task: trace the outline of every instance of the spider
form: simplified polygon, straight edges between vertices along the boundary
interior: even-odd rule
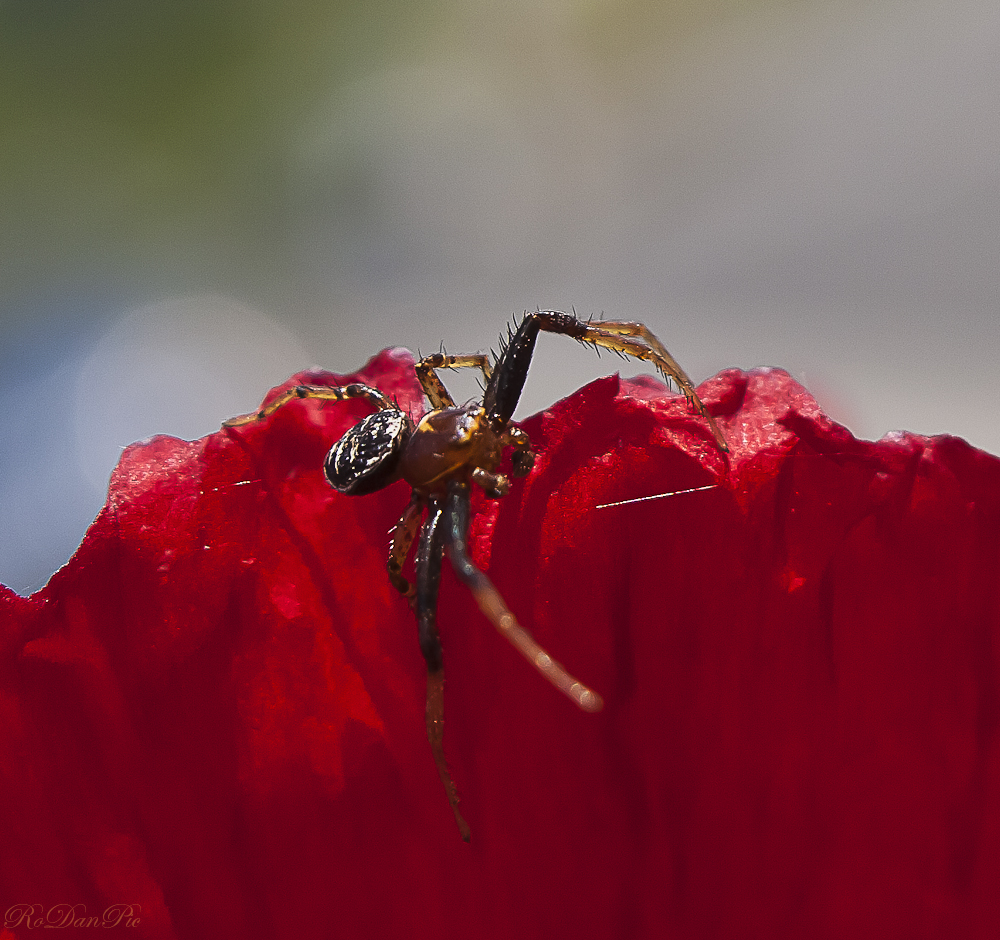
[[[470,830],[459,810],[457,790],[447,767],[443,746],[443,657],[435,616],[443,557],[446,553],[458,577],[469,588],[484,615],[547,680],[587,713],[603,708],[602,698],[555,662],[518,622],[491,581],[471,560],[467,545],[472,484],[479,486],[488,498],[499,499],[509,491],[509,478],[497,471],[504,449],[512,448],[512,475],[524,478],[536,460],[526,433],[511,423],[527,374],[539,330],[569,336],[583,343],[647,361],[679,386],[692,408],[703,416],[718,448],[729,451],[718,426],[697,395],[692,382],[654,334],[641,323],[624,321],[580,321],[576,316],[553,311],[527,312],[501,351],[492,370],[486,355],[430,355],[415,364],[416,375],[432,408],[416,423],[378,390],[358,383],[340,387],[298,386],[283,393],[257,412],[227,420],[223,427],[234,427],[263,419],[294,400],[309,398],[337,401],[361,398],[378,409],[346,432],[325,457],[324,472],[329,484],[340,493],[355,496],[370,494],[402,478],[413,488],[410,502],[392,532],[387,566],[390,582],[407,599],[417,618],[419,644],[427,666],[426,728],[435,764],[463,839],[469,842]],[[458,408],[437,375],[436,369],[478,368],[486,381],[482,400]],[[419,529],[414,586],[403,576],[402,569]]]

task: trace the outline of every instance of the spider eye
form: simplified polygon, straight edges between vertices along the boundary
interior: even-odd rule
[[[324,471],[328,482],[339,492],[349,495],[364,495],[382,488],[397,479],[400,453],[411,431],[409,420],[402,412],[392,409],[385,409],[368,416],[348,431],[330,450],[325,460]]]

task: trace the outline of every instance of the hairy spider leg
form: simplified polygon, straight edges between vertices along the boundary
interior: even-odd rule
[[[223,427],[234,427],[244,425],[267,417],[291,401],[308,398],[337,401],[342,401],[360,398],[368,401],[380,410],[394,409],[396,405],[379,390],[360,384],[352,384],[345,386],[335,387],[302,385],[286,390],[257,412],[231,418],[223,422]]]
[[[700,399],[691,380],[657,337],[642,323],[631,321],[599,321],[598,325],[587,323],[588,335],[581,340],[624,353],[646,361],[651,361],[664,376],[674,380],[685,396],[690,406],[705,418],[720,449],[728,454],[729,448],[717,424]],[[638,337],[647,348],[643,351],[643,347],[637,343],[630,342],[620,337]],[[605,334],[614,334],[618,341]]]
[[[486,575],[472,561],[467,550],[467,540],[470,518],[470,490],[467,484],[452,480],[448,488],[445,520],[444,545],[452,566],[459,578],[469,588],[482,612],[521,654],[553,685],[585,711],[594,712],[601,710],[604,702],[597,693],[573,677],[538,644],[527,630],[520,626],[498,591]]]
[[[723,452],[728,452],[728,447],[716,423],[699,398],[690,379],[651,331],[642,324],[623,321],[601,321],[597,324],[581,321],[575,316],[554,311],[536,311],[527,313],[508,343],[501,356],[484,396],[484,407],[495,429],[506,427],[517,405],[526,379],[538,333],[542,331],[566,335],[583,342],[652,363],[657,369],[677,383],[694,409],[706,419],[717,444]]]
[[[441,353],[422,358],[415,366],[416,373],[424,392],[435,410],[455,407],[454,401],[434,370],[445,368],[453,369],[462,368],[478,368],[482,371],[486,384],[490,382],[492,371],[486,354],[450,355]]]
[[[393,586],[413,605],[415,598],[415,589],[402,574],[402,568],[409,553],[418,528],[425,504],[423,499],[414,490],[409,504],[392,531],[389,555],[387,561],[387,568],[389,579]]]
[[[448,770],[443,747],[443,690],[444,682],[442,650],[436,622],[436,611],[446,528],[442,523],[445,510],[441,500],[432,499],[429,504],[429,513],[421,532],[416,561],[416,613],[418,621],[419,642],[427,667],[426,728],[434,759],[462,838],[467,843],[470,839],[470,828],[459,811],[457,790]]]

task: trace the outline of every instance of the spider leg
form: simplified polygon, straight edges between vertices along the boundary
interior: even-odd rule
[[[426,726],[434,760],[463,840],[469,842],[470,831],[458,808],[457,790],[448,770],[443,747],[443,688],[444,684],[442,651],[436,621],[436,611],[445,533],[442,523],[444,508],[439,500],[431,500],[428,517],[421,532],[416,561],[417,584],[416,589],[416,608],[420,646],[427,665]]]
[[[485,382],[489,383],[492,374],[487,355],[481,354],[459,355],[449,355],[441,353],[425,357],[416,364],[415,369],[419,381],[434,410],[455,407],[455,403],[434,370],[445,368],[453,369],[462,368],[478,368],[482,371]]]
[[[360,398],[367,400],[381,410],[391,409],[397,407],[384,394],[376,389],[360,384],[336,387],[300,385],[285,391],[267,405],[257,412],[231,418],[223,422],[223,427],[234,427],[244,425],[267,417],[291,401],[307,398],[314,398],[324,400],[341,401]]]
[[[484,615],[546,679],[584,710],[591,712],[599,711],[604,705],[598,694],[578,681],[542,649],[527,630],[520,626],[491,581],[472,561],[467,551],[467,538],[470,516],[470,493],[468,484],[455,481],[449,484],[444,527],[444,545],[455,572],[471,591]]]
[[[727,453],[729,448],[718,426],[701,401],[691,380],[657,337],[642,323],[630,321],[601,321],[597,324],[586,324],[587,334],[581,341],[623,353],[644,360],[652,362],[663,375],[674,380],[685,396],[690,406],[705,418],[720,449]]]
[[[527,314],[513,335],[498,363],[484,397],[484,407],[495,429],[505,428],[514,412],[526,379],[538,333],[543,331],[567,335],[582,342],[650,362],[661,372],[676,382],[693,408],[706,419],[716,442],[722,451],[728,452],[728,446],[715,421],[699,398],[690,379],[653,333],[641,323],[617,321],[584,322],[572,315],[551,311],[536,311]]]
[[[390,582],[408,601],[413,606],[415,599],[415,589],[401,573],[403,565],[413,543],[424,507],[424,500],[415,491],[407,508],[396,524],[392,532],[389,555],[387,561],[387,569]]]

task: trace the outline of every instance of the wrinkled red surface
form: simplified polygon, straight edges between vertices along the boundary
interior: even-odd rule
[[[424,669],[412,614],[383,574],[388,530],[408,500],[404,484],[362,499],[337,496],[320,476],[324,451],[365,410],[364,404],[293,403],[265,421],[189,443],[162,437],[128,448],[112,478],[108,503],[70,563],[31,599],[0,592],[0,913],[25,904],[44,915],[60,904],[97,916],[112,904],[137,905],[140,922],[111,932],[143,938],[756,938],[993,938],[1000,935],[1000,772],[998,685],[1000,463],[957,439],[900,435],[874,444],[853,439],[783,372],[723,373],[700,389],[733,447],[728,471],[700,421],[655,382],[601,379],[524,424],[540,455],[533,473],[500,502],[478,501],[473,550],[523,623],[552,654],[605,697],[605,712],[586,716],[539,678],[483,619],[446,567],[439,608],[446,667],[446,749],[474,838],[460,842],[423,733]],[[357,375],[422,410],[408,353],[381,354]],[[602,510],[597,504],[714,484],[718,488]],[[290,380],[337,384],[346,378],[313,373]],[[1,937],[35,936],[23,921]],[[96,926],[60,935],[108,936]]]

